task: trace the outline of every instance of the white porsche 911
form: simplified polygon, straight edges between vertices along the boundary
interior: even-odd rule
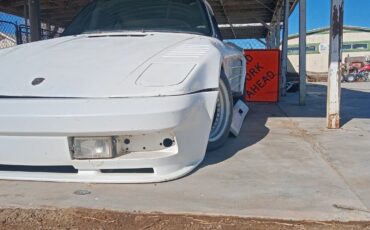
[[[204,0],[95,0],[85,7],[65,30],[62,37],[18,46],[0,51],[0,179],[102,183],[137,183],[158,182],[176,179],[188,173],[201,163],[207,149],[216,149],[224,143],[228,137],[232,117],[233,97],[244,93],[245,60],[241,50],[232,45],[223,42],[213,13],[208,3]]]

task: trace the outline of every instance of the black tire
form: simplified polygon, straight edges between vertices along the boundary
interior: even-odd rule
[[[216,107],[215,114],[213,119],[211,131],[208,144],[207,150],[210,151],[220,148],[227,140],[228,136],[229,136],[232,119],[233,111],[233,98],[230,85],[228,80],[224,73],[222,73],[220,78],[219,95]]]

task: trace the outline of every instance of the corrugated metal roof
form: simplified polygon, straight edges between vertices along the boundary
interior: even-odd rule
[[[217,20],[220,25],[229,25],[221,28],[221,31],[225,39],[236,38],[265,38],[268,31],[262,23],[270,23],[274,20],[274,16],[279,8],[282,4],[283,0],[208,0],[214,11]],[[87,4],[90,0],[40,0],[41,6],[41,16],[43,21],[46,22],[63,27],[67,25],[83,6]],[[0,0],[0,11],[11,13],[16,15],[23,16],[24,12],[24,6],[25,0]],[[297,0],[289,0],[292,8],[296,5]]]

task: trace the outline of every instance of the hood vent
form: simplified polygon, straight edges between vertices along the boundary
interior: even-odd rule
[[[145,37],[148,35],[146,34],[104,34],[100,35],[89,35],[88,38],[96,38],[111,37]]]
[[[184,44],[168,51],[161,57],[168,58],[199,58],[206,54],[209,50],[210,49],[209,45],[198,45]]]

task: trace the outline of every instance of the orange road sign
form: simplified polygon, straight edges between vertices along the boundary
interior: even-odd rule
[[[277,48],[272,50],[246,50],[244,51],[247,62],[247,71],[246,78],[245,93],[244,97],[245,101],[254,102],[277,102],[279,99],[279,89],[280,67],[280,52]]]

